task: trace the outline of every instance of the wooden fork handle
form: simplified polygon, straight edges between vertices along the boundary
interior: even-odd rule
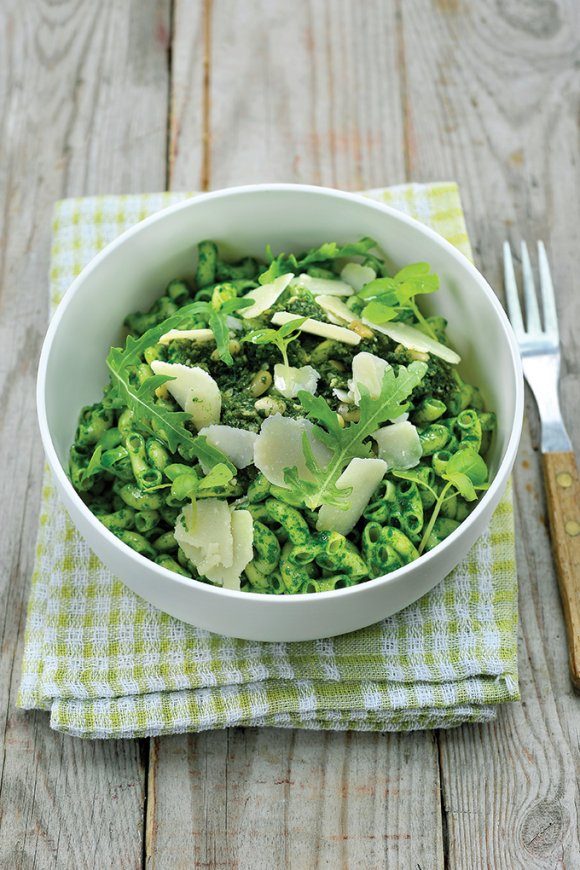
[[[576,689],[580,691],[580,485],[575,457],[572,452],[543,454],[543,470],[547,497],[552,545],[566,626],[568,645],[570,676]]]

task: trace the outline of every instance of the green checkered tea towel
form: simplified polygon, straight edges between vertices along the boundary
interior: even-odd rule
[[[149,606],[109,573],[89,549],[70,522],[47,474],[44,482],[36,561],[29,607],[19,706],[50,710],[51,727],[77,736],[106,738],[133,737],[243,725],[391,731],[453,726],[492,719],[495,705],[518,698],[516,644],[517,604],[511,493],[509,489],[494,516],[489,529],[458,568],[418,603],[369,628],[333,639],[295,643],[257,643],[216,636],[183,623]],[[155,195],[111,196],[64,200],[56,205],[50,281],[53,310],[73,278],[100,249],[128,227],[152,213],[192,194],[167,193]],[[451,184],[407,185],[368,193],[426,222],[469,256],[470,252],[457,186]]]

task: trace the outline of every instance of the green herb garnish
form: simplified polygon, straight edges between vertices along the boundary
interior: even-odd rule
[[[415,296],[435,292],[439,286],[439,280],[437,275],[430,272],[430,265],[420,262],[406,266],[392,277],[381,277],[367,283],[357,295],[359,299],[368,300],[368,305],[362,310],[363,317],[370,321],[379,325],[397,318],[402,311],[408,310],[412,312],[415,318],[426,333],[437,341],[437,336],[420,311],[415,301]]]
[[[304,317],[292,320],[282,326],[278,329],[265,328],[255,330],[247,334],[243,339],[243,341],[259,345],[273,344],[277,347],[281,354],[283,359],[284,365],[289,366],[287,351],[289,344],[298,338],[300,334],[300,328],[308,318]]]
[[[270,264],[267,270],[261,274],[258,280],[262,284],[269,283],[281,275],[291,272],[296,273],[304,270],[310,265],[353,256],[365,256],[370,249],[377,247],[377,243],[369,237],[365,237],[356,242],[343,245],[334,242],[327,242],[316,248],[312,248],[299,258],[292,254],[289,255],[282,253],[274,257],[269,246],[266,251],[270,260]]]
[[[401,415],[408,407],[406,401],[427,371],[425,363],[413,362],[407,368],[400,366],[397,375],[391,366],[385,371],[380,394],[374,399],[361,387],[360,420],[342,428],[335,413],[322,396],[314,396],[304,391],[298,392],[298,398],[308,417],[318,422],[314,429],[314,436],[333,453],[327,466],[321,466],[312,451],[308,437],[303,437],[303,448],[307,467],[315,479],[308,481],[300,479],[296,468],[286,469],[284,477],[293,499],[298,500],[312,510],[323,504],[344,505],[349,495],[348,490],[337,488],[336,483],[342,472],[352,459],[357,457],[368,458],[371,454],[371,444],[365,440],[384,423]]]
[[[189,469],[175,477],[171,485],[171,495],[179,500],[189,499],[194,501],[196,497],[211,497],[228,494],[224,490],[234,477],[232,471],[224,464],[217,464],[207,475],[200,477],[194,469]]]
[[[452,455],[441,475],[446,482],[439,494],[428,483],[412,470],[402,470],[392,469],[391,473],[396,477],[414,482],[430,491],[436,498],[428,525],[425,529],[418,551],[420,555],[425,548],[444,502],[458,494],[469,502],[477,500],[477,491],[485,491],[488,487],[487,479],[488,475],[486,463],[480,455],[472,448],[467,447],[460,449]],[[451,487],[456,491],[449,494]]]
[[[162,336],[171,329],[182,327],[193,317],[206,319],[213,332],[220,358],[227,364],[234,363],[228,348],[229,334],[226,318],[230,313],[252,304],[251,299],[235,298],[223,302],[218,311],[210,302],[195,302],[185,306],[161,323],[153,327],[138,338],[128,337],[124,348],[111,348],[106,361],[112,378],[112,389],[108,396],[108,403],[115,407],[128,407],[134,414],[135,423],[148,432],[161,438],[173,452],[181,444],[191,448],[195,443],[195,437],[184,425],[191,419],[189,414],[183,411],[175,411],[156,401],[155,390],[172,379],[169,375],[152,375],[139,384],[133,383],[131,375],[135,367],[141,363],[145,350],[157,343]]]
[[[191,453],[204,465],[212,469],[218,465],[226,466],[231,472],[233,476],[236,472],[236,468],[225,455],[224,453],[208,442],[206,436],[199,435],[194,438],[194,442],[191,448]]]

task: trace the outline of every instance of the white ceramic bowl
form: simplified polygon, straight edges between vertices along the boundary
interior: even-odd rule
[[[177,618],[221,634],[256,640],[293,641],[336,635],[363,627],[400,610],[426,593],[459,563],[485,529],[502,494],[515,459],[522,423],[523,385],[519,354],[508,320],[487,282],[464,256],[430,229],[393,209],[362,197],[317,187],[278,184],[241,187],[209,193],[168,208],[135,226],[103,250],[72,283],[51,323],[43,347],[39,369],[37,395],[40,428],[45,451],[63,501],[73,521],[99,558],[138,595]],[[449,321],[449,337],[463,358],[461,369],[467,378],[481,386],[488,404],[497,412],[498,428],[490,456],[491,485],[467,519],[442,543],[416,561],[388,575],[350,588],[310,595],[272,596],[225,590],[173,574],[127,547],[95,518],[74,490],[64,470],[81,406],[99,399],[107,377],[105,359],[110,346],[119,343],[120,325],[128,312],[149,306],[172,277],[192,274],[197,241],[208,238],[224,243],[231,252],[261,256],[268,241],[277,250],[298,251],[328,240],[351,241],[363,236],[373,236],[397,266],[420,260],[428,262],[441,279],[441,290],[432,297],[425,297],[425,309],[443,314]]]

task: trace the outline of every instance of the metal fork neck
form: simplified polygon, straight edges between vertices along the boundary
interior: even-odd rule
[[[559,361],[557,357],[552,355],[528,356],[524,352],[523,357],[524,373],[536,400],[541,422],[541,453],[562,452],[572,452],[572,446],[562,418],[558,392]]]

